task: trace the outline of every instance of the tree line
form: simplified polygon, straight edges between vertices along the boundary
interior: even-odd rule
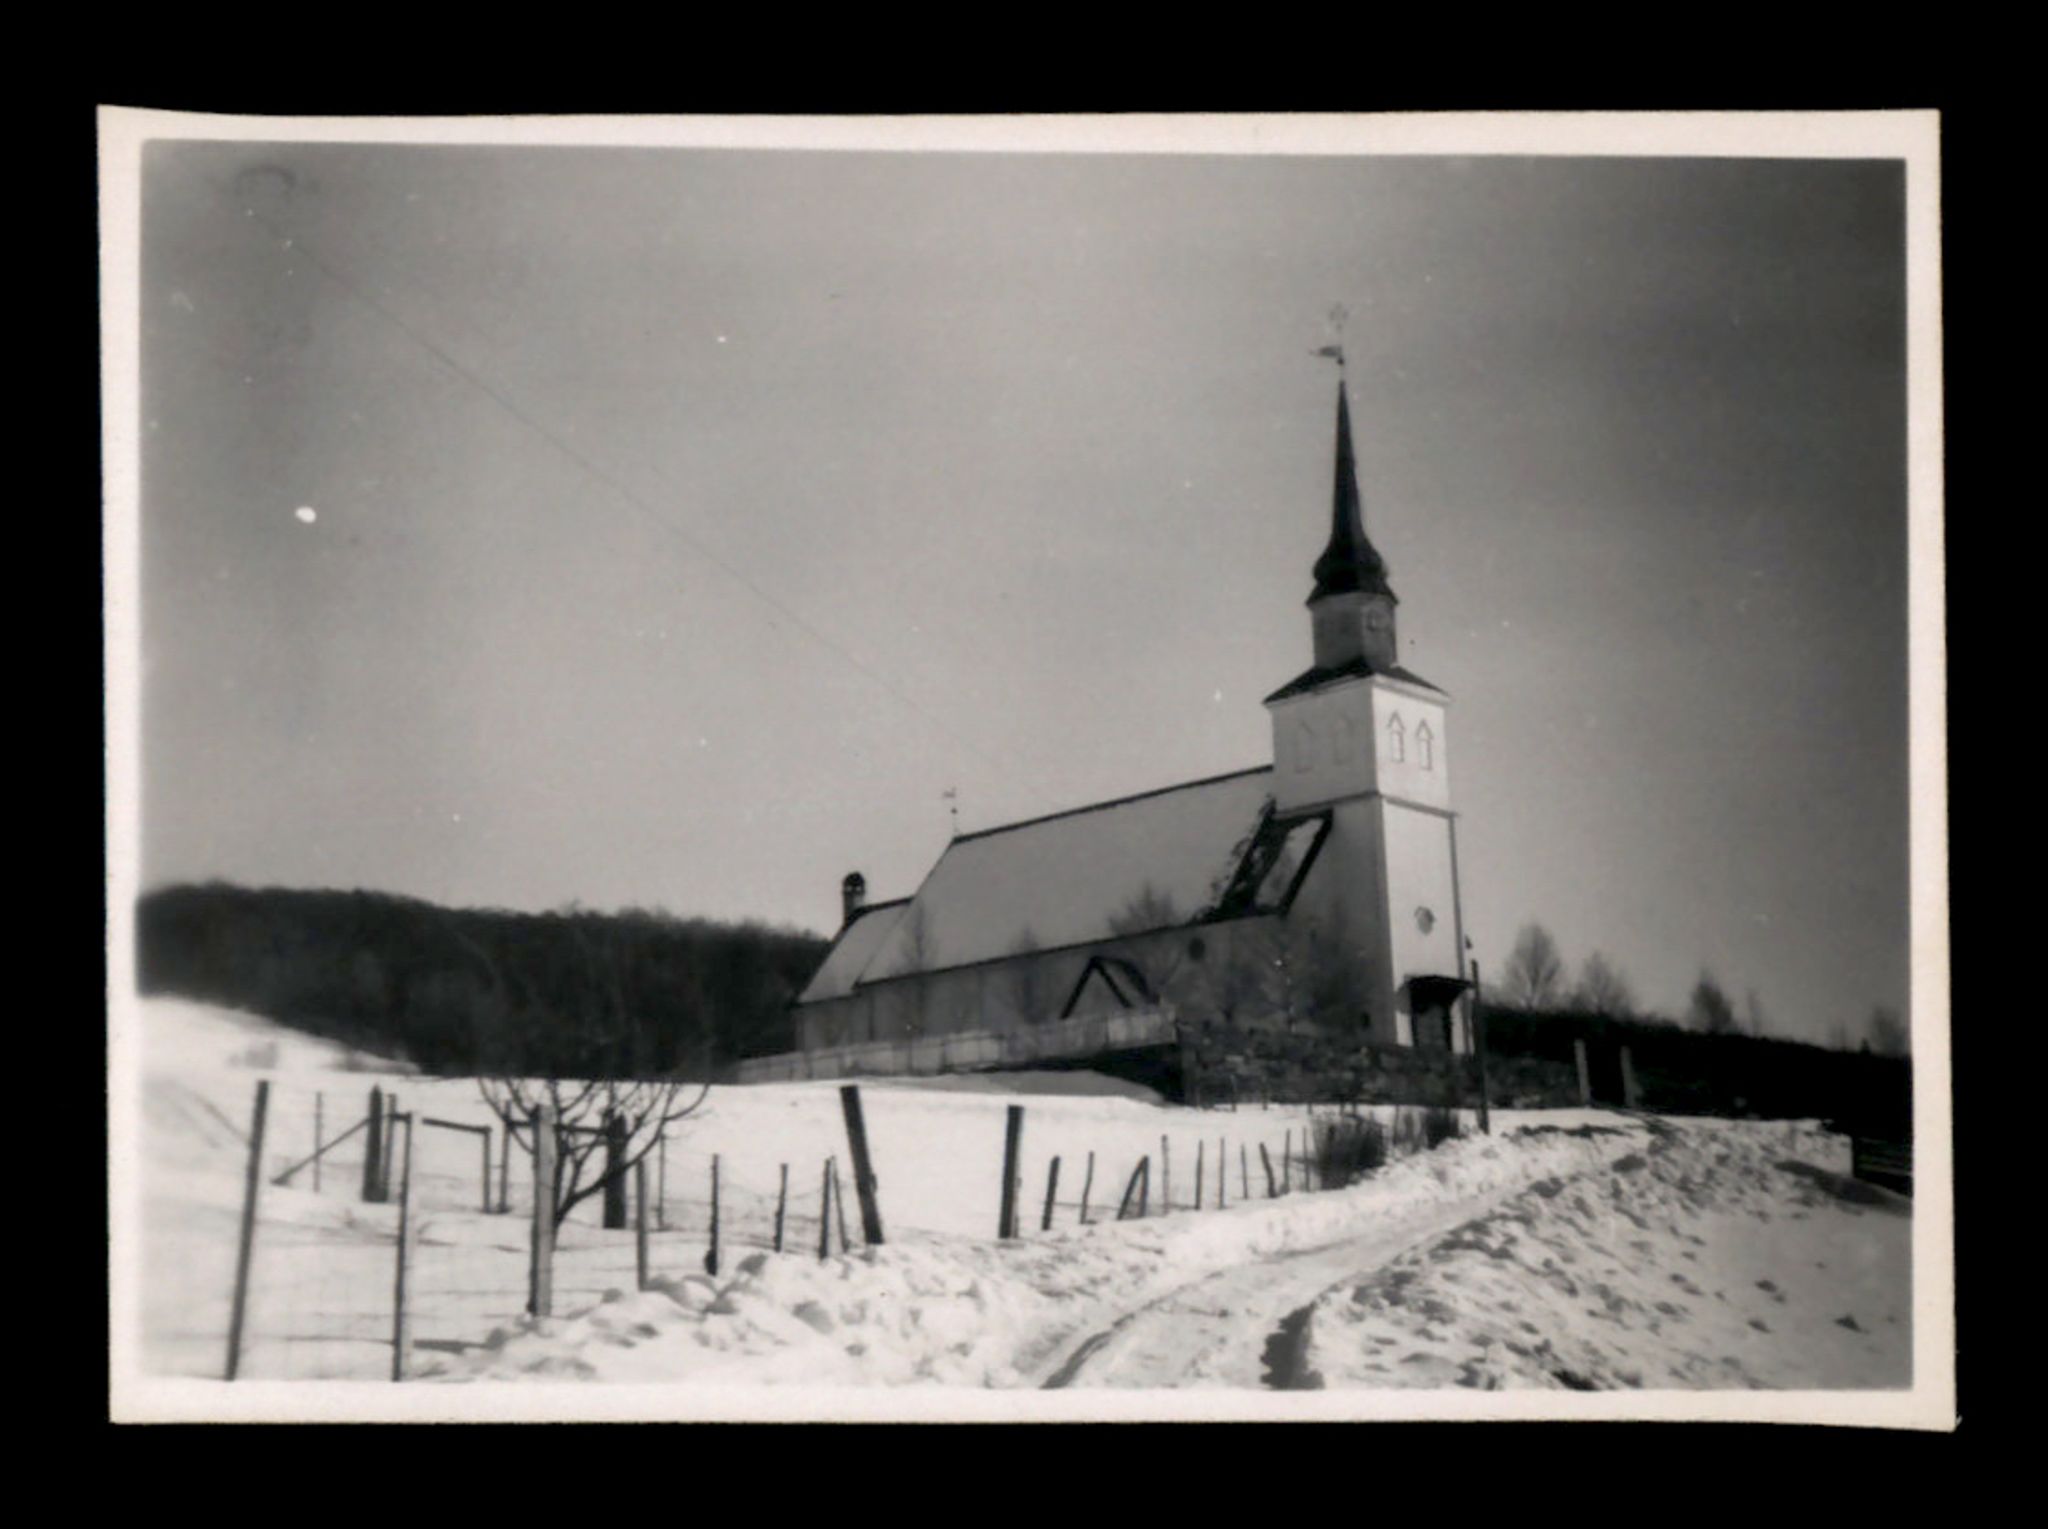
[[[1489,995],[1498,1003],[1525,1010],[1572,1010],[1607,1019],[1641,1019],[1659,1024],[1673,1023],[1641,1009],[1626,975],[1605,954],[1597,951],[1587,957],[1575,982],[1570,979],[1555,938],[1539,923],[1524,924]],[[1746,989],[1740,1010],[1713,972],[1703,969],[1689,996],[1684,1025],[1703,1034],[1765,1036],[1771,1029],[1756,988]],[[1861,1050],[1883,1056],[1904,1057],[1909,1051],[1909,1031],[1898,1011],[1879,1004],[1868,1015],[1860,1048],[1854,1044],[1848,1024],[1838,1021],[1829,1029],[1828,1048],[1839,1051]]]
[[[597,1077],[706,1076],[736,1058],[792,1049],[789,1003],[823,958],[829,941],[807,931],[752,922],[722,922],[639,908],[608,912],[571,908],[541,913],[459,908],[373,891],[258,889],[211,882],[144,893],[137,907],[137,968],[142,992],[174,994],[251,1011],[358,1048],[402,1056],[430,1073]]]
[[[1569,1062],[1575,1040],[1586,1040],[1596,1068],[1613,1066],[1620,1047],[1627,1044],[1649,1102],[1660,1108],[1832,1117],[1895,1133],[1906,1129],[1910,1116],[1909,1035],[1898,1011],[1881,1006],[1871,1010],[1860,1044],[1853,1044],[1847,1024],[1834,1025],[1826,1046],[1774,1036],[1768,1015],[1755,988],[1746,989],[1739,1004],[1715,974],[1703,969],[1679,1018],[1658,1014],[1640,1004],[1623,970],[1601,952],[1588,955],[1574,980],[1553,937],[1541,924],[1524,924],[1502,968],[1481,993],[1489,1049]]]

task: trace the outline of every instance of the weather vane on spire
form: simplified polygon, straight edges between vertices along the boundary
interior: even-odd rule
[[[1314,355],[1335,360],[1342,374],[1345,367],[1345,358],[1342,341],[1344,329],[1349,317],[1349,311],[1341,302],[1332,306],[1327,315],[1327,319],[1334,342],[1317,350]]]
[[[949,787],[942,794],[942,799],[948,803],[951,817],[953,835],[957,836],[959,831],[958,794],[957,787]]]

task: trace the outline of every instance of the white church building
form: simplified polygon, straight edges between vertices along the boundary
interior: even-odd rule
[[[805,1052],[1035,1027],[1082,1016],[1144,1011],[1173,1014],[1180,1025],[1301,1026],[1373,1046],[1471,1050],[1445,692],[1401,664],[1389,567],[1365,534],[1345,386],[1337,395],[1334,496],[1327,544],[1312,565],[1310,666],[1265,698],[1274,740],[1271,764],[954,837],[910,897],[870,903],[858,872],[844,879],[844,926],[794,1007],[797,1045]]]

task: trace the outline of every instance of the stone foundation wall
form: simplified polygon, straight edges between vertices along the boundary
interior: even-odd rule
[[[1214,1105],[1231,1102],[1344,1102],[1475,1107],[1479,1096],[1477,1058],[1427,1049],[1365,1045],[1355,1038],[1310,1029],[1284,1030],[1218,1022],[1188,1026],[1182,1036],[1183,1093],[1188,1102]],[[1489,1056],[1487,1072],[1492,1105],[1501,1108],[1571,1107],[1580,1103],[1576,1067],[1533,1058]]]

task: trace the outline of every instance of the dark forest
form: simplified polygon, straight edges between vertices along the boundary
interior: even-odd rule
[[[710,1077],[738,1058],[789,1049],[793,1043],[788,1005],[824,956],[827,940],[794,928],[678,917],[652,910],[523,912],[452,908],[380,892],[239,887],[212,883],[163,887],[138,899],[138,981],[143,993],[173,994],[250,1011],[360,1049],[403,1057],[430,1073]]]

